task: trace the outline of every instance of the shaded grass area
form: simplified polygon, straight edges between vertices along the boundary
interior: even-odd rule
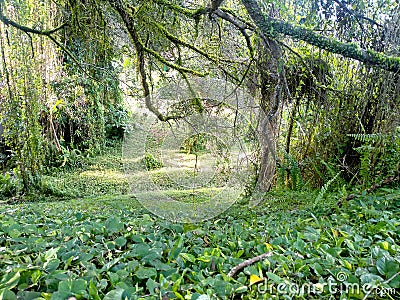
[[[115,145],[114,147],[108,148],[106,152],[101,155],[93,157],[79,157],[74,163],[74,168],[66,166],[46,176],[43,176],[43,190],[46,195],[43,200],[62,198],[65,199],[71,199],[79,197],[93,197],[105,195],[124,195],[129,193],[129,187],[128,180],[124,172],[121,155],[122,149],[120,145]]]
[[[149,171],[142,170],[141,172],[125,172],[122,156],[122,148],[120,144],[108,149],[106,153],[93,157],[80,157],[78,162],[74,163],[74,168],[65,167],[60,170],[49,175],[43,176],[43,185],[44,195],[38,195],[31,198],[34,201],[65,200],[79,198],[88,198],[106,196],[119,196],[132,194],[130,185],[141,185],[145,176],[156,186],[164,190],[165,195],[178,201],[187,202],[206,202],[210,197],[218,188],[213,187],[207,188],[185,189],[177,190],[171,178],[164,169],[157,169]],[[280,210],[294,210],[312,202],[319,191],[312,191],[296,192],[288,190],[273,190],[266,195],[265,207],[268,207],[271,211]],[[172,170],[171,177],[179,177],[179,170]],[[246,202],[246,199],[239,198],[237,202],[242,203]]]

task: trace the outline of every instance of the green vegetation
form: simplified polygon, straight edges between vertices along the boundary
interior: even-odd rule
[[[191,300],[232,299],[400,299],[400,33],[399,29],[400,11],[398,1],[333,0],[325,1],[301,0],[184,1],[176,0],[0,0],[0,300],[99,300],[168,299]]]
[[[337,199],[334,194],[328,194],[323,206],[317,206],[311,210],[313,194],[297,192],[275,192],[269,195],[263,205],[252,211],[237,204],[218,218],[198,224],[177,224],[162,220],[147,213],[132,196],[107,196],[57,202],[43,202],[1,206],[3,213],[0,219],[0,246],[2,250],[0,266],[0,294],[6,299],[44,299],[66,299],[71,296],[81,299],[229,299],[235,296],[244,299],[268,299],[270,295],[279,294],[276,289],[278,284],[295,285],[312,284],[323,289],[301,297],[305,299],[329,299],[328,281],[339,284],[357,284],[361,287],[370,284],[373,288],[369,299],[396,299],[400,285],[400,239],[399,189],[386,189],[373,194],[360,196],[343,204],[341,209],[337,207]],[[269,251],[273,253],[271,257],[246,267],[231,278],[227,276],[230,269],[244,260]],[[251,274],[267,280],[268,288],[264,281],[251,285]],[[342,293],[342,296],[364,299],[365,290],[357,294]],[[281,291],[281,297],[296,298],[289,293],[294,289]],[[389,294],[381,296],[375,293],[386,288]]]
[[[306,289],[302,299],[330,299],[329,283],[340,290],[335,294],[362,300],[370,290],[369,299],[396,299],[400,285],[400,200],[400,188],[384,188],[370,194],[362,194],[351,200],[346,200],[347,194],[322,191],[293,191],[286,189],[273,190],[266,195],[261,205],[252,209],[238,202],[220,216],[197,224],[177,224],[150,214],[137,201],[133,195],[126,195],[128,186],[123,177],[120,154],[117,147],[109,149],[107,155],[82,159],[81,168],[67,169],[46,178],[48,193],[53,192],[53,196],[38,197],[31,203],[1,204],[0,231],[0,295],[5,299],[67,299],[72,296],[79,299],[230,299],[234,297],[244,299],[268,299],[274,295],[294,299],[301,294],[301,290],[297,293],[294,287],[311,286],[316,291],[308,293]],[[178,201],[206,201],[213,190],[205,189],[196,192],[167,190],[167,195]],[[245,260],[267,252],[273,253],[270,257],[245,267],[232,277],[226,276],[232,268]],[[359,287],[344,293],[346,285]]]

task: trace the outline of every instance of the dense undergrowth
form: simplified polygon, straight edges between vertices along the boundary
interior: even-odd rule
[[[395,186],[380,189],[370,194],[363,193],[348,202],[345,194],[332,192],[275,190],[268,193],[259,207],[252,207],[238,202],[219,217],[196,224],[179,224],[161,219],[147,212],[130,193],[118,153],[112,152],[96,158],[78,157],[74,165],[44,178],[44,194],[30,197],[34,202],[11,202],[1,204],[0,229],[0,299],[80,299],[200,299],[398,299],[400,284],[400,189]],[[263,260],[246,266],[231,277],[227,275],[232,268],[246,260],[268,252],[273,255]]]
[[[335,197],[329,194],[323,206],[310,211],[311,198],[304,193],[292,193],[274,192],[261,207],[251,209],[236,205],[217,218],[197,224],[178,224],[163,220],[147,213],[132,196],[106,196],[66,201],[29,203],[14,205],[3,205],[0,221],[0,299],[67,299],[71,296],[82,299],[279,299],[398,299],[400,284],[400,211],[400,189],[386,189],[371,195],[364,195],[343,204],[341,208],[337,207]],[[246,267],[231,278],[227,276],[230,269],[245,260],[270,251],[274,255]],[[291,205],[295,209],[287,210]]]

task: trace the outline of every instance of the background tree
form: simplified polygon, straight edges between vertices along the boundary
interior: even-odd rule
[[[17,1],[3,1],[0,10],[0,18],[6,29],[19,30],[20,34],[50,39],[65,54],[61,61],[69,77],[82,76],[70,90],[74,90],[68,102],[73,102],[83,97],[89,117],[82,119],[82,128],[75,128],[59,119],[56,127],[61,129],[68,144],[72,145],[77,137],[71,138],[71,131],[89,133],[81,140],[98,141],[104,136],[104,112],[109,110],[106,104],[112,95],[118,95],[117,76],[110,61],[118,61],[118,55],[133,58],[139,74],[146,107],[162,121],[179,118],[180,114],[164,112],[151,98],[152,89],[159,83],[182,77],[186,79],[190,76],[212,76],[226,79],[239,85],[246,84],[260,100],[261,115],[259,121],[264,143],[262,151],[258,185],[265,190],[269,188],[273,179],[275,161],[280,160],[279,169],[285,173],[285,182],[293,187],[303,184],[299,171],[318,174],[310,177],[310,183],[320,185],[340,170],[346,171],[344,179],[356,179],[361,155],[353,150],[353,141],[346,133],[392,132],[398,123],[397,73],[400,65],[397,46],[398,5],[392,1],[383,5],[361,1],[268,1],[244,0],[239,4],[226,1],[213,1],[206,3],[181,2],[173,0],[134,1],[114,0],[61,1],[48,18],[54,26],[37,26],[24,19],[15,19],[11,11]],[[203,101],[194,95],[191,105],[195,105],[198,112],[203,110]],[[90,117],[98,123],[89,124]],[[60,89],[58,94],[65,94],[66,90]]]

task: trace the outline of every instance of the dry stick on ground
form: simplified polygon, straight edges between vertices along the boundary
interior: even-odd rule
[[[245,267],[250,265],[263,259],[267,257],[273,256],[271,255],[274,253],[270,252],[268,252],[244,261],[241,263],[232,268],[228,274],[229,277],[233,277],[237,272]]]

